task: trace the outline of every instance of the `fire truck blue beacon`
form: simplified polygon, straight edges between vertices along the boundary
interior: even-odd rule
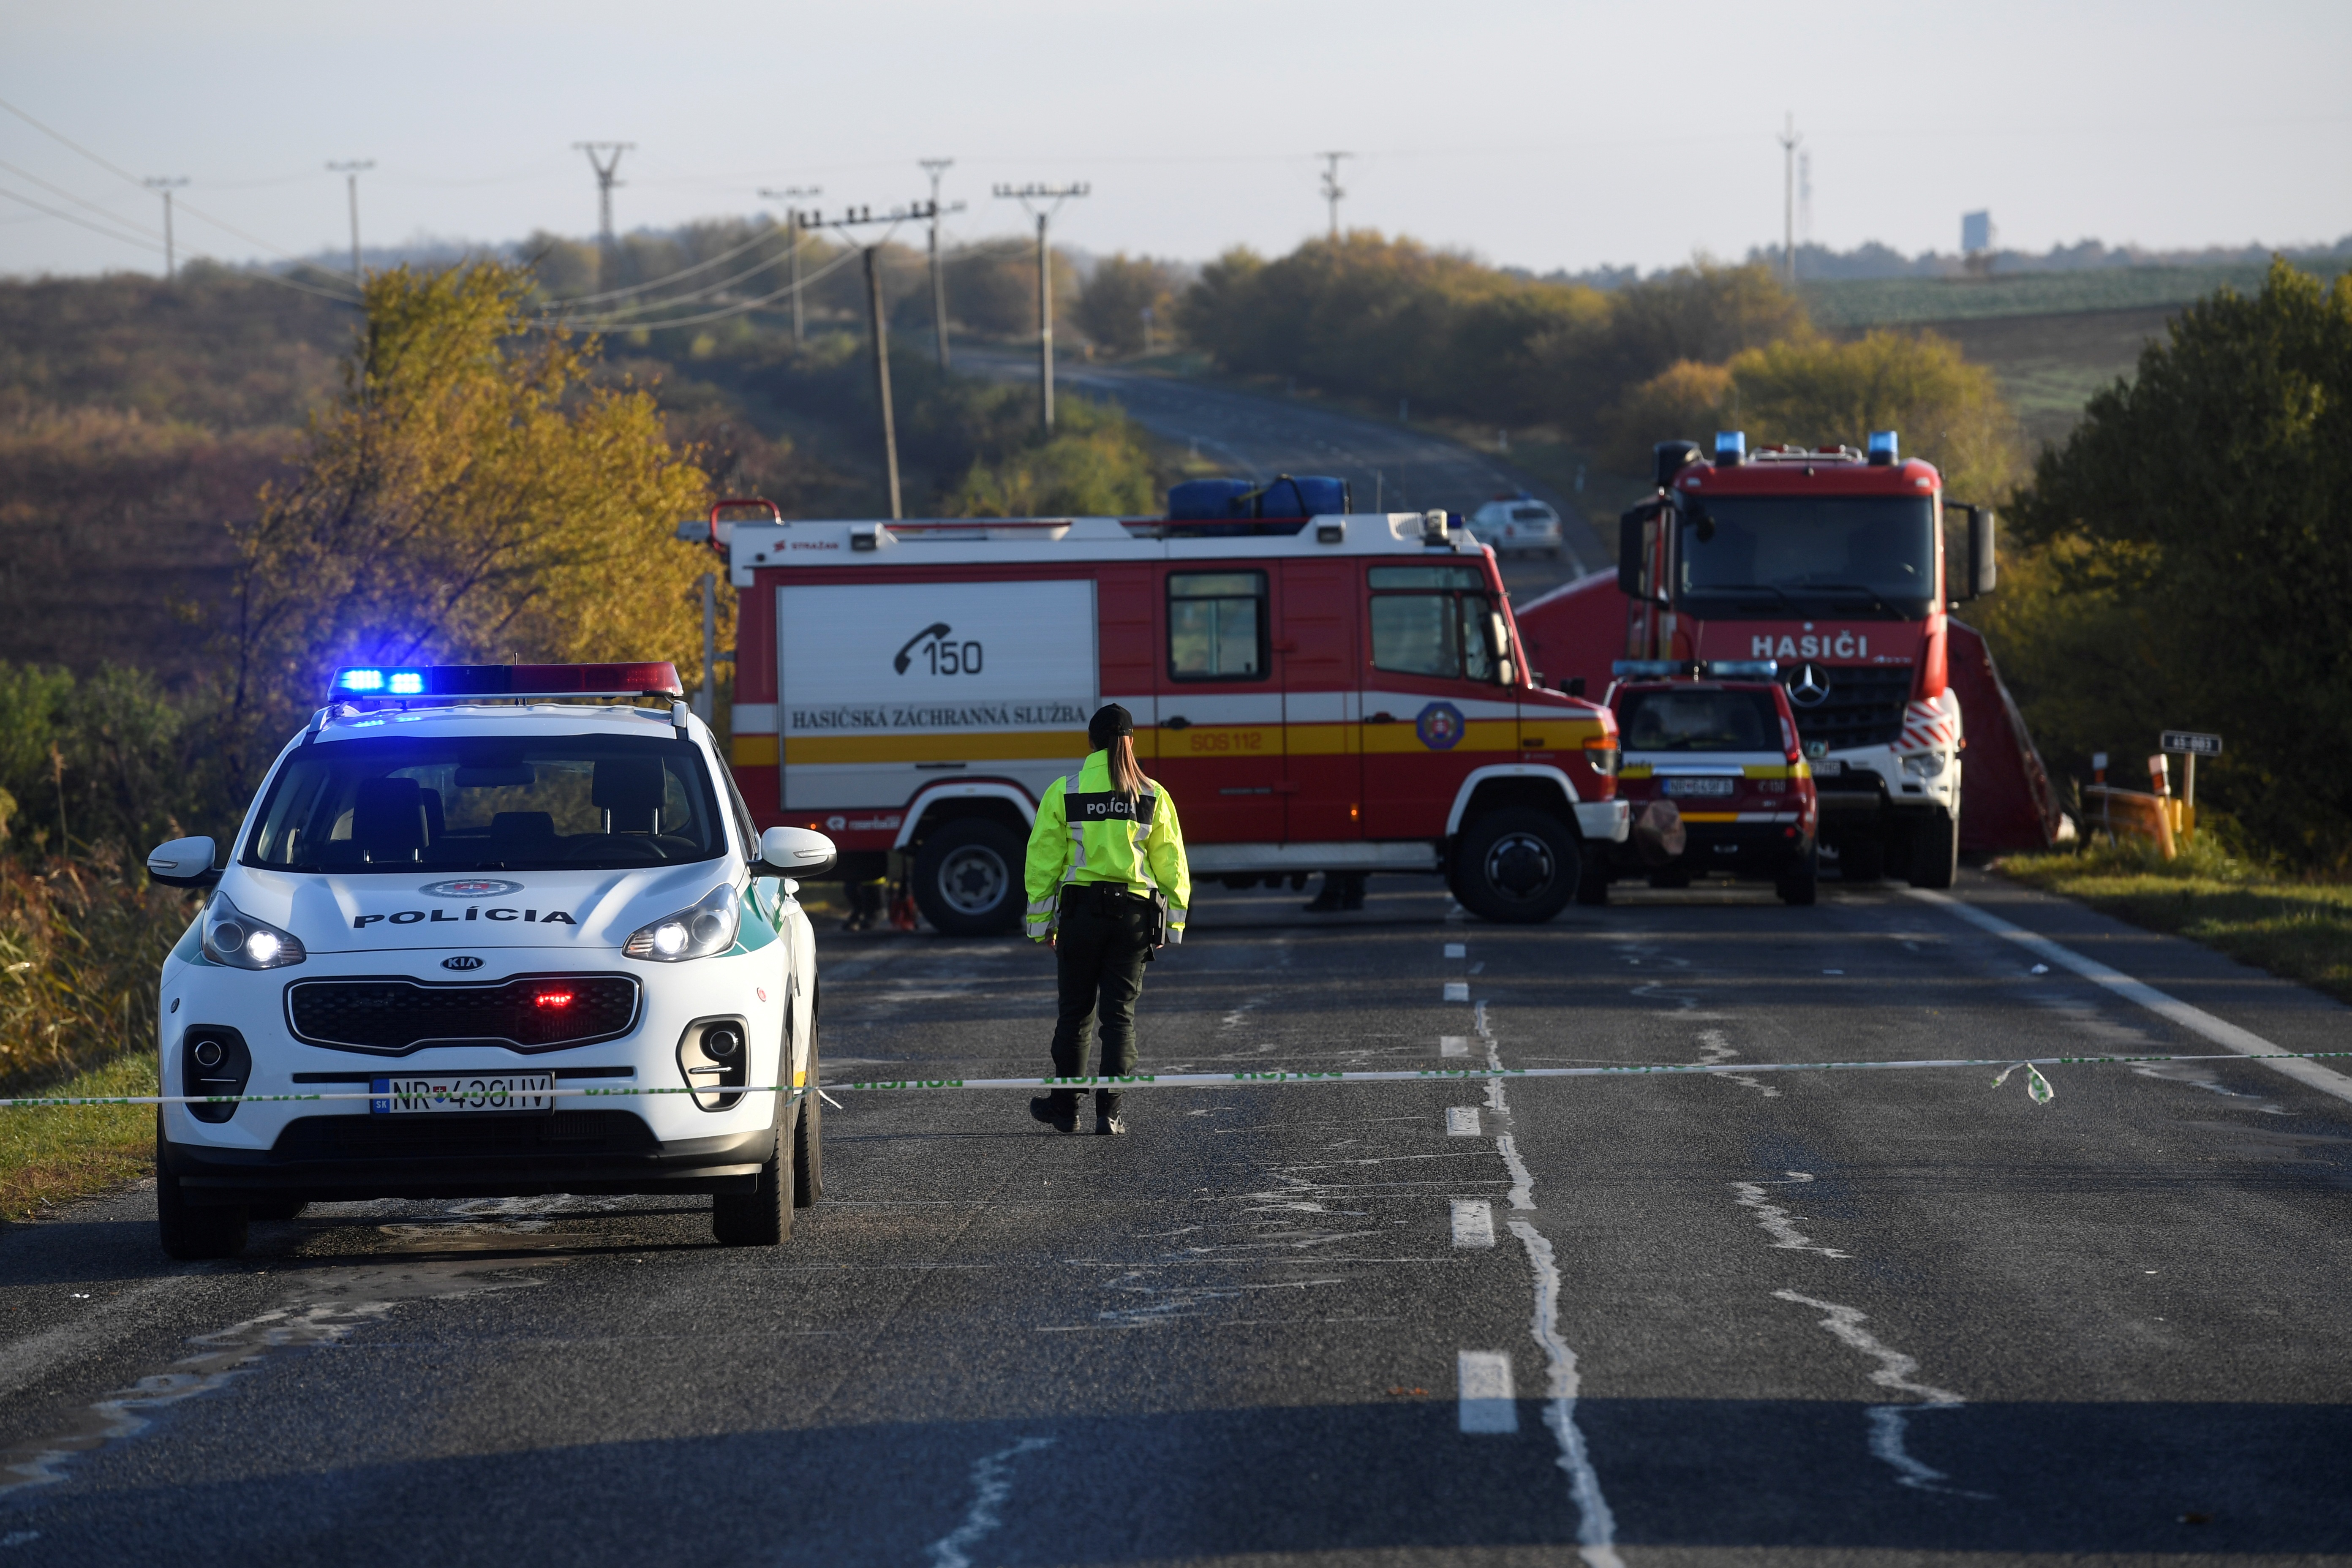
[[[235,1255],[251,1217],[289,1217],[312,1200],[582,1194],[708,1194],[718,1239],[731,1245],[776,1244],[821,1190],[818,1006],[813,937],[794,880],[834,867],[832,840],[800,826],[759,830],[668,663],[341,669],[325,706],[280,753],[219,868],[211,838],[166,842],[147,861],[156,881],[210,892],[161,971],[162,1092],[213,1100],[158,1108],[158,1215],[163,1249],[181,1258]]]

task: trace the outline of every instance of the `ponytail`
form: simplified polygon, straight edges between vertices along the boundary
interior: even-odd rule
[[[1122,795],[1139,795],[1155,785],[1142,772],[1137,760],[1132,735],[1118,735],[1111,738],[1106,749],[1108,767],[1113,788]]]

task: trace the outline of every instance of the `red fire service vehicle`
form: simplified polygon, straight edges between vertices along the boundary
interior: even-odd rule
[[[2047,776],[1977,634],[1949,617],[1949,603],[1990,592],[1996,579],[1992,510],[1946,500],[1936,468],[1899,457],[1895,431],[1874,431],[1865,452],[1848,447],[1748,449],[1741,432],[1718,433],[1712,463],[1689,441],[1656,447],[1656,493],[1621,519],[1620,568],[1570,584],[1526,606],[1519,620],[1536,665],[1570,687],[1600,683],[1617,659],[1775,659],[1819,792],[1822,839],[1846,880],[1873,880],[1891,871],[1924,887],[1949,887],[1960,847],[2044,847],[2065,831]],[[1948,567],[1942,519],[1948,509],[1967,514],[1968,557]],[[1961,752],[1982,739],[1969,759],[1970,814],[1964,817]]]
[[[1014,930],[1024,904],[1021,868],[1036,800],[1083,759],[1087,720],[1098,703],[1118,700],[1136,716],[1138,754],[1179,802],[1192,871],[1238,888],[1326,872],[1441,873],[1466,909],[1491,921],[1544,921],[1570,900],[1591,847],[1623,838],[1628,820],[1616,797],[1616,727],[1604,708],[1542,686],[1530,672],[1491,552],[1442,514],[1329,514],[1243,521],[1097,518],[719,522],[709,528],[739,595],[738,674],[732,712],[732,767],[761,825],[815,826],[838,844],[848,877],[882,876],[887,855],[907,857],[914,898],[936,929],[962,935]]]
[[[1666,661],[1619,660],[1606,700],[1618,721],[1622,747],[1620,793],[1633,820],[1629,842],[1610,848],[1599,875],[1590,867],[1577,894],[1579,903],[1602,904],[1612,877],[1646,876],[1654,886],[1687,886],[1697,877],[1718,875],[1772,881],[1782,901],[1797,906],[1816,902],[1818,799],[1790,703],[1773,660],[1718,660],[1701,665]]]

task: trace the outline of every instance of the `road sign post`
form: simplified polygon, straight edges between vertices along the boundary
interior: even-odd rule
[[[2200,756],[2219,757],[2223,752],[2222,739],[2220,735],[2199,732],[2168,731],[2160,732],[2159,746],[2162,752],[2177,752],[2184,755],[2182,803],[2193,814],[2195,797],[2196,760]]]

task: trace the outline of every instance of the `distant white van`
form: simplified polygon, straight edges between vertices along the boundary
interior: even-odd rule
[[[1499,497],[1481,507],[1465,521],[1473,537],[1495,549],[1499,555],[1512,553],[1546,554],[1557,560],[1561,554],[1561,523],[1559,514],[1549,505],[1524,494],[1515,497]]]

